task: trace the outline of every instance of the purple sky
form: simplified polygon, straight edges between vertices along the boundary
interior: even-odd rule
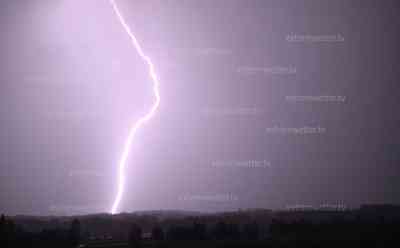
[[[279,208],[296,204],[343,204],[354,206],[365,203],[400,203],[399,162],[399,91],[398,48],[399,4],[395,1],[312,1],[224,0],[152,1],[117,0],[134,33],[154,63],[160,79],[161,105],[154,119],[141,129],[135,139],[128,165],[126,190],[121,205],[123,211],[170,209],[217,211],[245,208]],[[14,0],[0,2],[0,211],[9,214],[69,214],[108,211],[116,194],[117,164],[130,126],[151,107],[153,97],[147,67],[134,50],[106,0]]]

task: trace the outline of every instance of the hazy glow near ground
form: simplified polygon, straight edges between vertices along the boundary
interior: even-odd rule
[[[129,26],[126,22],[119,8],[114,0],[109,0],[115,13],[124,30],[129,36],[132,42],[132,44],[140,56],[147,64],[149,68],[149,73],[151,78],[153,82],[153,88],[155,99],[153,105],[147,114],[134,123],[130,130],[129,134],[126,140],[120,160],[118,166],[118,190],[114,202],[110,211],[113,214],[117,213],[119,205],[121,201],[124,192],[125,180],[125,169],[131,146],[136,133],[140,127],[152,118],[160,103],[160,98],[158,86],[159,86],[159,82],[155,71],[154,66],[150,58],[145,55],[138,41],[132,32]]]

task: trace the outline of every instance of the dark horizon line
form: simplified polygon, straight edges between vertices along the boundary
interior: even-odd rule
[[[115,216],[132,215],[165,214],[178,214],[186,215],[186,217],[202,215],[207,215],[224,214],[246,212],[264,211],[277,212],[344,212],[348,212],[360,210],[364,208],[375,208],[379,207],[390,208],[400,208],[400,204],[388,203],[369,203],[367,204],[361,204],[357,207],[347,207],[339,210],[339,208],[310,208],[305,207],[303,208],[274,208],[276,209],[268,208],[239,208],[235,210],[213,211],[202,211],[190,210],[170,209],[148,210],[140,210],[128,212],[121,212],[117,214],[112,214],[108,212],[102,212],[81,214],[61,215],[42,215],[22,214],[8,215],[4,213],[0,213],[2,215],[14,218],[53,218],[55,217],[62,218],[85,217],[105,215],[106,216]]]

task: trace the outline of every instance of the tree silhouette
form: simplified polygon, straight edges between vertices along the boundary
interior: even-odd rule
[[[132,224],[129,231],[129,246],[132,248],[141,247],[142,232],[141,228],[137,225],[136,224]]]
[[[3,247],[5,246],[6,240],[6,220],[4,215],[1,215],[0,222],[0,246]]]
[[[254,240],[255,240],[259,238],[259,228],[257,223],[253,222],[251,223],[245,224],[243,230],[243,235],[245,239]]]
[[[232,224],[228,224],[222,221],[221,221],[217,223],[214,229],[214,238],[219,240],[232,239],[239,239],[240,237],[240,231],[238,225],[236,224],[230,223]]]
[[[159,226],[157,226],[152,229],[152,238],[155,240],[164,240],[164,233],[163,229]]]
[[[11,247],[13,246],[15,241],[16,241],[16,228],[14,223],[12,220],[8,219],[3,215],[0,218],[0,241],[1,247]]]
[[[81,234],[81,230],[80,223],[78,219],[74,219],[71,224],[69,231],[69,238],[71,245],[76,246],[79,244]]]
[[[204,224],[198,223],[194,223],[193,226],[193,238],[197,240],[205,240],[206,238],[206,225]]]

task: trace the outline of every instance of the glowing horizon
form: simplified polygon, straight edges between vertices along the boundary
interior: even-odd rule
[[[129,26],[126,22],[117,5],[114,0],[109,0],[117,17],[120,23],[126,32],[129,36],[134,47],[140,56],[147,64],[149,68],[149,73],[151,78],[153,82],[153,88],[155,99],[155,101],[149,112],[134,123],[130,130],[130,131],[125,143],[123,152],[118,165],[118,191],[111,209],[111,214],[116,214],[124,192],[125,180],[125,169],[127,160],[129,155],[129,151],[134,137],[138,129],[145,123],[152,118],[160,103],[160,96],[158,87],[159,83],[157,76],[155,72],[154,66],[149,57],[145,55],[138,41],[132,32]]]

